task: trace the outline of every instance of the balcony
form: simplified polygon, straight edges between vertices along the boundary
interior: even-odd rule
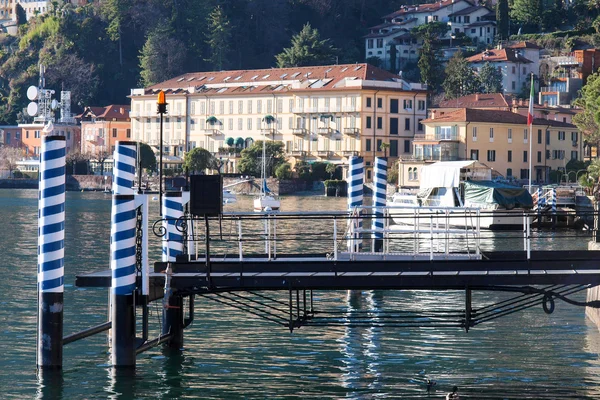
[[[267,136],[273,137],[277,132],[275,128],[271,128],[267,127],[268,128],[261,128],[261,134]]]
[[[358,154],[358,152],[357,151],[353,151],[345,150],[341,152],[342,154],[342,156],[346,157],[357,156]]]
[[[323,135],[327,135],[327,136],[331,134],[332,133],[332,129],[328,127],[318,127],[317,130],[318,134]]]
[[[358,110],[356,106],[350,105],[345,105],[342,107],[342,111],[345,112],[357,112]]]
[[[319,150],[318,149],[317,154],[319,157],[329,159],[331,155],[331,152],[327,150]]]
[[[423,133],[417,133],[419,134],[415,134],[413,139],[416,140],[424,140],[426,139],[426,135]]]
[[[131,119],[132,118],[137,118],[141,117],[141,114],[143,114],[139,111],[130,111],[129,115]]]
[[[290,152],[291,156],[296,157],[305,157],[306,155],[306,151],[294,150]]]
[[[238,158],[240,155],[242,149],[234,147],[222,147],[218,149],[218,154],[217,152],[216,157],[226,159]]]
[[[348,135],[349,136],[353,136],[355,137],[359,135],[360,131],[360,129],[358,128],[344,128],[344,134]]]
[[[304,113],[304,108],[302,107],[293,107],[292,109],[292,113]]]
[[[296,136],[306,136],[307,131],[306,130],[305,128],[293,128],[292,130],[292,134]]]
[[[323,112],[327,113],[330,112],[330,107],[328,106],[319,106],[318,108],[318,112]]]
[[[330,106],[329,108],[329,112],[340,112],[342,111],[342,107],[338,105],[334,106]]]
[[[218,136],[223,134],[224,133],[220,131],[218,126],[208,126],[204,131],[206,135],[213,136]]]

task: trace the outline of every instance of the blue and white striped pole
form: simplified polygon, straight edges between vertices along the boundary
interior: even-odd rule
[[[65,196],[66,141],[64,136],[44,136],[42,140],[40,159],[39,184],[38,237],[38,266],[37,270],[38,304],[37,367],[43,369],[62,369],[63,325],[64,263]]]
[[[551,201],[552,201],[551,205],[552,209],[552,213],[555,214],[557,210],[557,204],[556,206],[557,199],[557,195],[556,188],[552,188],[552,197]]]
[[[117,141],[114,154],[112,215],[111,226],[111,268],[112,272],[111,293],[111,316],[112,328],[111,332],[112,348],[112,365],[119,367],[134,367],[136,358],[135,345],[135,324],[134,293],[136,285],[136,249],[136,216],[133,184],[135,173],[137,143],[131,142]]]
[[[163,227],[166,233],[162,245],[162,262],[172,262],[176,261],[176,257],[183,254],[183,232],[180,231],[181,227],[178,230],[177,224],[183,216],[183,211],[182,192],[166,192],[163,198],[162,212],[163,216]]]
[[[351,215],[355,212],[359,212],[363,204],[363,194],[364,174],[363,159],[356,156],[351,156],[349,159],[348,186],[348,210]],[[360,219],[351,218],[349,221],[350,227],[349,231],[350,239],[348,242],[348,252],[358,252],[362,241],[358,240],[359,234],[354,230],[362,228],[362,220]]]
[[[374,166],[373,195],[374,217],[372,220],[372,229],[374,233],[373,238],[373,251],[380,252],[383,250],[384,226],[384,209],[382,208],[386,206],[387,182],[387,158],[376,157]]]

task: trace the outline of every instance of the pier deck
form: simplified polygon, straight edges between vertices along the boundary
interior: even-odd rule
[[[600,267],[597,253],[589,251],[532,251],[530,259],[526,259],[523,252],[489,252],[481,259],[461,259],[457,253],[447,259],[408,259],[399,257],[367,255],[354,260],[344,259],[343,254],[336,262],[322,255],[295,257],[284,256],[269,260],[265,257],[247,257],[241,262],[234,258],[215,257],[211,259],[209,273],[203,259],[170,263],[172,273],[171,287],[185,293],[204,293],[217,291],[270,290],[304,289],[310,290],[373,289],[439,289],[443,290],[485,287],[503,285],[600,284]],[[110,287],[110,270],[76,276],[76,285],[80,287]],[[150,276],[151,285],[163,285],[167,263],[157,262]]]

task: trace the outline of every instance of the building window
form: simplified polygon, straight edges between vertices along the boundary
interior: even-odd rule
[[[523,142],[526,143],[528,142],[528,129],[524,129],[523,134]]]
[[[117,137],[117,130],[118,129],[114,128],[112,130],[112,137],[115,138]]]
[[[366,141],[365,150],[368,151],[366,152],[371,151],[371,139],[366,139]]]
[[[479,160],[479,150],[472,149],[470,155],[470,159],[473,160]]]
[[[367,116],[366,119],[366,129],[371,129],[372,125],[372,120],[370,116]]]
[[[426,104],[425,100],[418,100],[418,110],[422,111],[425,110],[425,104]]]
[[[405,128],[403,128],[407,131],[411,130],[410,129],[410,118],[405,118]]]
[[[238,114],[243,114],[243,102],[244,101],[240,100],[238,102]],[[293,101],[292,99],[291,101]]]
[[[247,112],[248,114],[252,114],[252,100],[248,100],[247,105]]]
[[[550,159],[551,158],[551,154],[550,150],[546,150],[546,159]]]
[[[493,142],[494,140],[494,129],[492,128],[490,128],[489,134],[489,138],[490,142]]]
[[[382,108],[383,106],[383,99],[381,98],[377,98],[377,108]]]
[[[376,151],[382,151],[382,147],[381,149],[382,143],[382,139],[377,139],[376,144]]]
[[[383,126],[382,120],[384,119],[381,117],[377,117],[377,129],[382,129],[382,124]]]
[[[515,74],[516,72],[516,66],[513,65],[511,69],[512,70],[512,74]]]
[[[537,139],[538,144],[542,144],[542,130],[540,129],[538,129],[538,141]]]
[[[367,43],[367,47],[368,49],[372,49],[373,47],[373,43],[374,43],[373,39],[368,39]]]
[[[546,145],[550,145],[550,131],[546,131]]]
[[[390,126],[390,135],[398,135],[398,118],[390,118],[389,122]]]
[[[420,132],[424,131],[423,130],[423,126],[422,123],[421,123],[423,119],[418,119],[418,126],[417,130]]]
[[[560,141],[564,141],[566,136],[566,135],[565,131],[558,131],[558,140]]]
[[[510,150],[508,151],[507,160],[508,162],[512,162],[512,151]]]
[[[527,169],[521,169],[520,172],[520,179],[529,179],[529,170]]]
[[[408,99],[409,100],[405,99],[403,102],[404,107],[402,107],[406,110],[412,110],[412,100]]]
[[[514,81],[511,82],[511,87],[513,91],[516,90],[516,82]]]
[[[576,144],[578,140],[578,132],[571,132],[571,139],[574,145],[575,144]]]
[[[248,118],[247,121],[247,128],[249,131],[252,130],[252,118]]]
[[[477,141],[477,127],[473,127],[472,130],[472,141],[475,142]]]
[[[578,158],[578,151],[571,151],[571,159],[573,160],[577,160]]]
[[[539,151],[537,153],[537,162],[540,163],[542,162],[542,153],[543,152]]]
[[[512,129],[508,129],[508,143],[512,143]]]
[[[410,140],[404,140],[404,153],[410,153]]]
[[[523,162],[527,162],[528,160],[528,158],[527,151],[523,151]]]
[[[366,100],[366,106],[367,108],[371,108],[372,106],[372,99],[371,97],[367,97]]]
[[[389,147],[390,152],[390,154],[389,152],[390,157],[398,157],[398,140],[390,140],[390,149]]]
[[[377,46],[375,47],[379,48],[382,48],[383,46],[383,39],[377,39]]]
[[[390,113],[398,113],[399,109],[399,103],[398,99],[391,99],[390,102]]]
[[[127,129],[126,133],[126,137],[129,138],[131,138],[131,129]]]
[[[495,150],[488,150],[487,153],[487,161],[494,162],[495,160]]]
[[[508,178],[512,178],[512,169],[510,168],[508,168],[506,173],[507,177]]]

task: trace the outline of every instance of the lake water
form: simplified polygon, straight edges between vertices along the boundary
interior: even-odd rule
[[[109,366],[105,333],[64,346],[64,369],[59,378],[49,383],[38,380],[35,367],[36,315],[37,311],[36,270],[37,192],[30,190],[0,190],[0,220],[4,221],[4,234],[0,240],[1,267],[4,275],[0,282],[0,386],[3,398],[121,399],[232,398],[350,398],[354,399],[393,398],[442,398],[456,384],[463,399],[522,398],[534,399],[600,398],[600,335],[598,329],[586,320],[583,309],[557,301],[554,314],[546,315],[539,306],[478,326],[466,333],[457,327],[440,329],[356,326],[304,327],[291,333],[287,329],[200,298],[196,299],[196,314],[194,324],[185,331],[185,348],[181,353],[171,354],[159,347],[139,355],[134,375],[115,373]],[[80,289],[73,286],[76,274],[108,268],[110,197],[101,193],[71,193],[67,194],[65,305],[65,335],[106,321],[107,289]],[[347,312],[354,310],[416,310],[431,307],[461,309],[465,295],[459,292],[365,291],[359,296],[348,296],[346,292],[315,292],[317,308]],[[287,197],[282,203],[285,210],[340,210],[345,208],[345,199]],[[553,249],[585,249],[587,237],[573,232],[559,231],[545,234],[544,244]],[[501,300],[509,295],[474,293],[474,305]],[[160,312],[158,303],[152,306],[150,321],[155,334],[158,328]],[[241,198],[231,209],[250,210],[251,198]],[[489,248],[500,248],[505,240],[491,237],[483,244]],[[428,378],[437,382],[429,395],[424,383]]]

